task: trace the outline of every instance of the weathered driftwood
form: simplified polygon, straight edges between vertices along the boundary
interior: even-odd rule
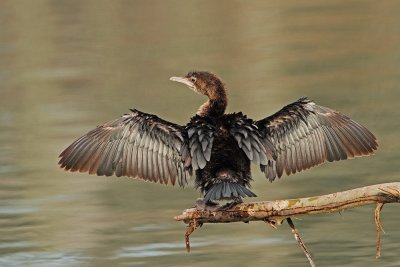
[[[377,228],[377,258],[380,254],[380,232],[381,228],[380,217],[380,211],[385,203],[400,203],[400,182],[393,182],[368,186],[340,192],[320,196],[283,200],[267,201],[246,203],[242,203],[228,209],[224,210],[219,206],[206,206],[200,201],[197,202],[195,207],[187,209],[180,215],[176,216],[175,220],[185,222],[188,226],[185,236],[188,251],[190,250],[189,237],[192,232],[198,227],[205,223],[224,223],[235,222],[264,221],[275,227],[280,224],[286,219],[291,227],[296,239],[302,247],[312,266],[313,264],[311,257],[300,238],[296,229],[290,219],[292,217],[297,217],[311,214],[328,213],[370,204],[377,203],[375,214],[375,220]]]

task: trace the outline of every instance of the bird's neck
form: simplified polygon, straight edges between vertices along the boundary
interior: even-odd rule
[[[222,87],[221,90],[216,90],[212,95],[208,95],[208,100],[202,105],[200,107],[197,113],[197,115],[204,117],[219,117],[223,115],[225,111],[227,104],[227,96],[225,91]]]

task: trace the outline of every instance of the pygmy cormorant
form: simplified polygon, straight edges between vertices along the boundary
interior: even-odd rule
[[[326,161],[336,161],[372,154],[377,148],[376,138],[368,129],[344,115],[332,109],[317,105],[308,98],[302,98],[295,102],[286,106],[276,113],[260,120],[253,120],[241,113],[224,114],[227,104],[227,96],[225,86],[217,76],[209,72],[197,71],[189,73],[183,77],[171,77],[169,80],[185,84],[194,91],[209,97],[186,126],[182,126],[166,121],[156,116],[133,109],[118,119],[97,127],[75,141],[61,153],[59,163],[64,170],[86,172],[103,176],[125,176],[139,178],[148,181],[175,185],[176,180],[181,187],[186,185],[189,176],[195,171],[195,185],[204,193],[204,200],[210,204],[214,200],[226,199],[240,202],[242,197],[252,197],[257,196],[249,189],[251,180],[250,161],[254,162],[271,182],[285,173],[290,175],[320,164]]]

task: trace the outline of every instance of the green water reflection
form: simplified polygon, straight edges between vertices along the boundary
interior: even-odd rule
[[[115,118],[133,108],[154,114],[183,125],[205,99],[167,80],[170,76],[183,74],[192,69],[210,70],[220,74],[229,89],[230,103],[227,111],[242,111],[255,119],[264,117],[302,96],[309,96],[319,104],[334,107],[366,125],[378,136],[380,147],[377,156],[321,166],[310,171],[269,184],[254,167],[254,190],[260,200],[316,195],[374,183],[398,181],[399,134],[400,66],[400,2],[396,1],[192,1],[10,1],[0,1],[0,222],[0,266],[309,266],[285,224],[278,231],[265,227],[262,223],[217,225],[207,225],[194,234],[192,254],[185,254],[183,239],[184,225],[173,221],[172,217],[193,203],[200,194],[191,188],[182,190],[125,178],[108,178],[66,173],[57,168],[57,156],[71,141],[96,125]],[[295,221],[319,266],[398,266],[400,262],[398,222],[398,207],[386,205],[382,215],[386,233],[382,241],[382,259],[375,260],[375,226],[373,222],[373,207],[365,207],[338,214],[310,217]]]

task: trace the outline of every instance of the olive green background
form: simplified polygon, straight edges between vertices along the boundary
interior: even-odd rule
[[[57,167],[57,155],[73,140],[98,125],[118,117],[132,107],[184,125],[206,98],[168,80],[170,76],[182,75],[191,70],[209,70],[221,76],[229,90],[229,112],[242,111],[254,119],[262,118],[303,96],[308,96],[319,104],[337,109],[368,127],[378,138],[380,146],[376,156],[325,165],[269,183],[254,165],[253,191],[259,196],[257,200],[279,199],[323,194],[376,183],[399,181],[400,119],[400,1],[316,1],[57,1],[1,0],[0,5],[0,266],[241,266],[309,266],[286,223],[276,231],[262,223],[214,225],[206,225],[192,235],[192,254],[186,254],[184,247],[184,224],[173,221],[172,217],[191,205],[201,195],[191,187],[184,189],[163,186],[126,178],[105,178],[76,173],[65,173]],[[382,220],[386,234],[382,239],[382,258],[375,260],[375,229],[372,206],[331,214],[305,217],[295,221],[318,266],[400,266],[399,206],[393,204],[384,206]]]

